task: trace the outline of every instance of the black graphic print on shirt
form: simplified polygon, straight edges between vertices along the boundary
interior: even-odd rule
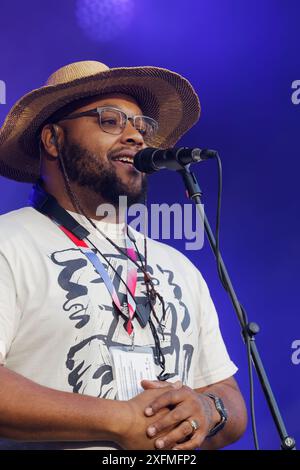
[[[59,268],[57,282],[60,287],[65,293],[65,301],[62,306],[62,312],[68,316],[71,325],[76,331],[76,344],[70,344],[66,360],[66,365],[68,376],[68,382],[73,392],[106,398],[116,398],[116,391],[108,348],[124,344],[124,320],[113,306],[111,298],[102,279],[81,251],[76,248],[53,252],[50,259]],[[163,333],[157,328],[158,333],[160,337],[162,350],[166,359],[166,372],[176,376],[181,372],[181,381],[186,382],[189,376],[192,357],[194,349],[188,340],[190,328],[190,315],[182,297],[182,291],[173,271],[165,268],[158,263],[154,265],[146,267],[151,275],[156,288],[164,298],[166,307],[166,318],[162,323]],[[114,267],[114,271],[101,259],[109,274],[120,297],[125,296],[125,287],[120,280],[120,277],[126,281],[126,261],[123,255],[118,253],[109,253],[104,255]],[[137,294],[135,298],[137,305],[141,305],[147,308],[146,290],[142,272],[138,270],[138,283]],[[162,310],[158,301],[155,308],[160,321],[162,318]],[[158,323],[153,319],[156,327]],[[152,347],[154,342],[152,337]]]

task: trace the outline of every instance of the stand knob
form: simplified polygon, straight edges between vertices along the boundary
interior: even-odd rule
[[[260,329],[260,328],[258,324],[254,322],[249,322],[247,326],[246,328],[247,328],[248,333],[251,337],[254,336],[259,333]]]
[[[290,436],[287,436],[283,441],[281,445],[282,449],[285,450],[291,450],[295,449],[295,447],[296,443],[294,438]]]

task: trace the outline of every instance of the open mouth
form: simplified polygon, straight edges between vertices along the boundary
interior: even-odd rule
[[[124,156],[120,156],[115,158],[112,160],[114,161],[120,162],[126,164],[133,165],[133,157]]]
[[[134,158],[134,156],[130,155],[120,155],[118,156],[113,158],[112,161],[115,162],[121,163],[127,165],[133,166]]]

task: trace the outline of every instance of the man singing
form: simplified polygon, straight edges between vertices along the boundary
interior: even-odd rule
[[[25,95],[11,109],[0,131],[0,174],[14,180],[34,183],[29,206],[1,216],[0,225],[0,449],[177,449],[184,450],[221,448],[237,440],[244,432],[247,420],[244,402],[233,375],[237,369],[230,359],[220,333],[217,315],[206,284],[199,272],[186,257],[171,247],[142,236],[127,225],[118,198],[126,195],[129,205],[145,200],[147,176],[134,169],[133,158],[138,151],[149,146],[164,148],[173,147],[180,137],[197,122],[201,111],[198,97],[188,81],[176,73],[156,67],[110,68],[96,61],[85,61],[64,66],[49,77],[46,85]],[[118,220],[105,219],[98,209],[110,203],[116,210]],[[140,387],[141,378],[143,389],[130,396],[129,387]]]

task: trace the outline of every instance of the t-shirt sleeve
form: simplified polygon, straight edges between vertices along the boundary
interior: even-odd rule
[[[19,315],[17,305],[17,299],[16,288],[13,273],[9,264],[4,255],[0,252],[0,364],[4,365],[6,356],[8,352],[14,336],[16,329]]]
[[[231,360],[226,349],[219,326],[219,321],[218,316],[207,286],[201,274],[197,271],[198,298],[197,302],[200,310],[199,320],[199,356],[194,376],[194,388],[204,387],[228,378],[235,374],[238,369]]]

